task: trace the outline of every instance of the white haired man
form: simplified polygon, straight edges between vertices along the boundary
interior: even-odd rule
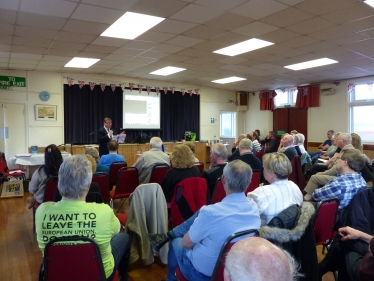
[[[162,140],[158,137],[153,137],[150,141],[150,150],[141,154],[133,166],[137,168],[139,173],[139,183],[141,184],[145,183],[149,183],[150,178],[153,167],[157,164],[166,164],[170,166],[170,159],[168,155],[162,151]]]

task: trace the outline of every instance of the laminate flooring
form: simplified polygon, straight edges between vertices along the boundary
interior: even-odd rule
[[[36,241],[36,235],[33,231],[33,223],[32,210],[28,210],[25,200],[30,195],[26,192],[23,198],[14,198],[0,199],[0,280],[5,281],[38,281],[39,267],[42,261],[42,256]],[[140,261],[130,266],[129,281],[158,281],[165,279],[167,267],[161,263],[157,256],[155,262],[148,266],[143,266]],[[324,276],[323,281],[334,281],[332,273],[329,273]],[[126,202],[120,210],[121,213],[128,211],[128,202]],[[323,258],[321,252],[322,246],[317,247],[319,260]],[[119,200],[116,200],[115,207],[119,206]]]

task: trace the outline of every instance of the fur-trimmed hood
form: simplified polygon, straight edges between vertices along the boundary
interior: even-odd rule
[[[299,219],[296,226],[292,229],[287,229],[275,227],[268,226],[266,225],[260,228],[259,236],[265,239],[273,241],[277,243],[285,243],[291,241],[296,241],[300,239],[304,233],[311,219],[315,212],[315,208],[311,203],[307,202],[303,202],[301,206],[301,211]]]

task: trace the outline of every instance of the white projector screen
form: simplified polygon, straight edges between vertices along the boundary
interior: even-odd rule
[[[149,96],[147,92],[141,92],[140,94],[138,90],[131,91],[126,88],[123,94],[123,129],[160,129],[160,97],[151,92]]]

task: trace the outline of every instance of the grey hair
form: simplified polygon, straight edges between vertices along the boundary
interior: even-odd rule
[[[250,139],[246,138],[242,139],[239,143],[239,148],[242,149],[248,150],[252,150],[252,141]]]
[[[299,144],[304,144],[305,138],[305,136],[303,134],[299,133],[297,135],[299,139]]]
[[[66,159],[61,165],[59,169],[58,178],[58,189],[61,195],[62,196],[73,199],[77,199],[83,196],[89,189],[92,178],[92,164],[87,160],[86,156],[82,155],[75,155]]]
[[[262,160],[264,169],[265,169],[269,172],[273,172],[279,180],[280,179],[287,179],[289,175],[292,171],[292,167],[290,162],[288,158],[285,154],[281,153],[269,153],[264,155]]]
[[[351,144],[352,142],[352,136],[350,134],[346,133],[341,133],[339,136],[343,141],[345,144]]]
[[[252,170],[250,166],[246,163],[240,160],[235,160],[225,165],[223,172],[223,173],[228,190],[229,189],[233,192],[238,193],[245,192],[249,185],[251,181],[252,175]]]
[[[246,134],[240,134],[238,138],[238,140],[242,140],[242,139],[246,138]]]
[[[96,161],[99,157],[99,154],[96,148],[92,147],[86,147],[85,154],[91,155]]]
[[[161,138],[157,137],[152,137],[150,141],[150,144],[152,148],[157,148],[161,149],[162,145],[162,141]]]
[[[293,136],[293,143],[296,145],[298,145],[300,142],[299,136],[297,134]]]
[[[217,155],[219,159],[225,160],[227,159],[227,155],[228,155],[227,149],[223,144],[219,143],[212,145],[211,148],[211,153]]]
[[[356,149],[351,149],[347,150],[344,150],[340,156],[341,160],[347,160],[347,163],[349,167],[350,168],[356,172],[357,172],[361,171],[364,167],[366,161],[364,157],[360,151]]]

